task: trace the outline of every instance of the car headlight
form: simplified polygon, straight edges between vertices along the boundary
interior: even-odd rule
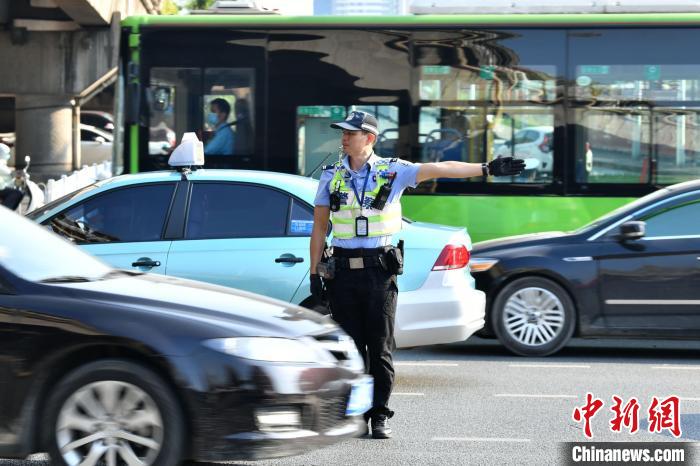
[[[472,256],[469,263],[471,273],[472,272],[481,272],[486,271],[493,267],[493,266],[499,262],[499,259],[492,258],[478,257],[474,257]]]
[[[202,343],[213,350],[243,358],[261,361],[304,363],[327,363],[334,364],[336,361],[334,357],[311,338],[306,338],[298,340],[294,339],[270,337],[233,337],[207,340]]]

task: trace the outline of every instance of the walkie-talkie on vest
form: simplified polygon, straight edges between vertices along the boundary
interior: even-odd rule
[[[396,176],[396,173],[389,173],[388,176],[390,180],[389,183],[384,184],[381,186],[377,195],[370,206],[373,209],[380,210],[384,209],[389,196],[391,192],[391,188],[394,180]]]
[[[340,188],[337,184],[334,190],[330,195],[329,204],[331,212],[337,212],[340,210],[341,204]],[[339,151],[338,155],[339,161],[342,159],[343,153],[343,147],[339,145]]]

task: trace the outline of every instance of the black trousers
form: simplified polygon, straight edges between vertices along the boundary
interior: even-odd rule
[[[373,407],[365,416],[366,418],[376,414],[385,414],[390,417],[394,414],[388,406],[395,376],[392,353],[395,348],[394,335],[394,326],[398,291],[396,277],[379,266],[361,269],[337,269],[335,278],[327,284],[332,317],[354,340],[369,372],[374,377],[374,390]]]

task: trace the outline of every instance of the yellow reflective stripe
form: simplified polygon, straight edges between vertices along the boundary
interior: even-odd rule
[[[382,211],[370,211],[365,213],[368,219],[368,237],[389,235],[394,234],[402,229],[401,205],[398,201],[389,205]],[[355,237],[355,220],[360,214],[360,209],[356,208],[354,210],[340,211],[331,213],[334,236],[340,238],[350,238]]]
[[[390,235],[396,233],[401,230],[402,225],[400,219],[393,220],[395,221],[385,223],[382,222],[370,224],[368,234],[369,237]],[[342,238],[351,238],[356,236],[354,229],[355,227],[354,222],[347,224],[334,224],[333,233],[335,237]]]
[[[384,210],[368,209],[362,209],[363,214],[369,219],[376,218],[381,221],[392,216],[401,216],[401,204],[397,201],[386,206]],[[332,218],[353,218],[360,215],[360,209],[357,207],[352,207],[347,209],[342,209],[337,212],[331,212]]]

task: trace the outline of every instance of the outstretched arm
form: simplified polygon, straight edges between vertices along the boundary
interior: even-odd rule
[[[421,164],[415,179],[418,183],[426,180],[438,178],[466,178],[484,175],[482,164],[451,161],[445,161]],[[510,157],[501,157],[493,160],[487,164],[487,175],[494,176],[509,176],[518,175],[525,168],[525,164],[523,160]]]

